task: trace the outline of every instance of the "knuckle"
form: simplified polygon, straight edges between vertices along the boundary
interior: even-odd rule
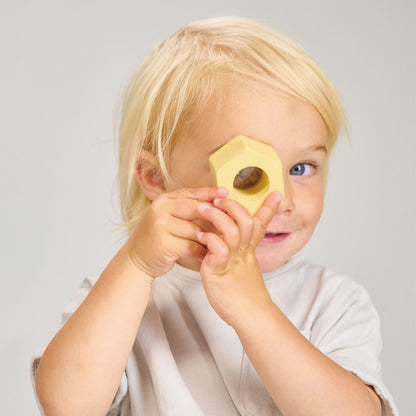
[[[251,230],[251,232],[254,228],[254,221],[252,217],[245,217],[242,222],[243,227],[248,230]]]
[[[229,247],[225,245],[221,245],[218,249],[218,251],[219,255],[224,257],[227,258],[229,256],[230,252]]]
[[[239,229],[236,227],[230,227],[229,232],[228,230],[229,238],[233,241],[235,241],[239,239],[240,235]]]
[[[187,187],[186,187],[182,189],[185,194],[192,195],[194,194],[194,192],[193,188]]]
[[[164,212],[163,207],[157,206],[155,206],[151,217],[152,222],[155,229],[164,229],[167,224],[167,219],[165,214],[164,216]]]
[[[190,188],[188,187],[183,189],[185,196],[192,198],[197,198],[198,194],[198,190],[195,188]]]
[[[263,220],[259,220],[258,223],[258,225],[260,229],[262,232],[266,232],[268,224],[269,223]]]

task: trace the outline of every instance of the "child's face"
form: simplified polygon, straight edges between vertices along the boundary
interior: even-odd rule
[[[270,272],[282,266],[288,259],[299,251],[309,240],[322,213],[324,194],[324,177],[327,158],[327,129],[320,115],[313,106],[288,95],[278,94],[270,88],[253,81],[249,81],[228,89],[223,94],[220,107],[217,100],[212,100],[204,111],[190,134],[178,140],[172,152],[170,170],[173,181],[173,188],[207,186],[212,185],[208,157],[234,137],[241,134],[273,146],[282,161],[285,189],[285,196],[280,205],[279,211],[268,226],[266,235],[255,251],[262,272]],[[191,262],[186,267],[199,268]]]

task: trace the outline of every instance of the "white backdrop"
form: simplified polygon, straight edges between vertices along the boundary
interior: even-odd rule
[[[156,44],[185,24],[197,19],[220,15],[239,15],[253,18],[270,25],[297,40],[321,66],[337,87],[348,113],[350,124],[350,139],[343,137],[333,157],[324,215],[313,238],[303,254],[310,259],[351,275],[367,287],[381,316],[384,345],[382,360],[385,380],[395,397],[402,415],[416,415],[416,407],[413,400],[416,344],[415,329],[415,273],[411,264],[415,254],[415,148],[416,114],[415,3],[410,0],[343,0],[269,0],[243,1],[239,0],[113,1],[20,1],[2,0],[0,7],[0,142],[1,288],[0,292],[1,354],[1,413],[6,415],[38,415],[29,378],[30,356],[47,343],[58,328],[61,309],[86,275],[99,275],[120,245],[112,223],[118,219],[116,200],[111,196],[115,177],[115,149],[112,141],[114,112],[120,93],[133,69]]]

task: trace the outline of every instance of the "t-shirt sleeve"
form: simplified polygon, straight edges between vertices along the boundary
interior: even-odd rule
[[[68,303],[65,307],[62,314],[62,325],[64,324],[81,304],[90,292],[95,282],[93,278],[86,278],[82,283],[77,293]],[[119,416],[122,414],[121,410],[123,406],[123,403],[127,397],[128,393],[128,380],[125,372],[124,371],[119,388],[111,406],[106,416]],[[35,383],[37,371],[44,349],[33,356],[30,367],[32,385],[35,392],[36,401],[41,415],[45,415],[44,411],[37,397],[35,387]]]
[[[379,316],[372,303],[365,289],[351,280],[348,280],[338,286],[328,301],[314,325],[311,341],[332,360],[357,376],[367,385],[372,386],[381,399],[383,416],[395,416],[399,414],[393,398],[383,382],[382,377],[380,359],[380,354],[382,347]]]

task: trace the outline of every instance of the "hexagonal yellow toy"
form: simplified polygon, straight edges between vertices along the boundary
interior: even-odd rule
[[[238,201],[249,211],[251,215],[254,215],[263,203],[269,193],[279,190],[284,196],[284,187],[281,161],[273,147],[239,134],[210,156],[209,161],[213,186],[228,187],[228,197]]]

